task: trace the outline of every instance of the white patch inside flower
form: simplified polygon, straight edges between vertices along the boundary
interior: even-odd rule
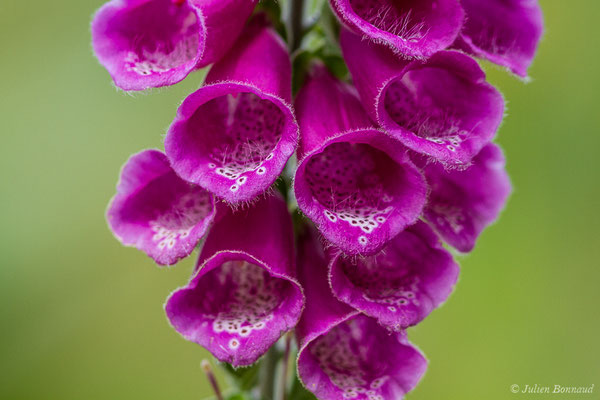
[[[393,121],[398,125],[410,131],[418,137],[447,148],[454,153],[467,138],[471,136],[474,126],[468,129],[464,128],[463,116],[459,115],[459,111],[450,109],[436,104],[436,99],[430,94],[424,94],[420,84],[419,71],[410,71],[401,78],[393,82],[386,91],[385,98],[385,109]],[[437,75],[445,76],[449,79],[458,79],[449,77],[447,72],[433,68],[426,68],[431,71],[439,71]]]
[[[331,383],[343,391],[343,398],[350,399],[355,398],[362,394],[367,394],[369,399],[376,399],[380,394],[380,389],[388,379],[387,375],[372,377],[366,366],[368,362],[368,349],[363,346],[364,335],[369,333],[364,332],[355,320],[350,320],[335,327],[325,334],[314,340],[310,346],[310,352],[315,358],[320,368],[329,378]]]
[[[352,226],[359,227],[366,233],[371,233],[380,226],[380,224],[386,221],[385,215],[389,215],[393,211],[393,207],[390,206],[382,210],[382,209],[375,207],[368,207],[356,208],[352,211],[329,212],[338,217],[336,218],[347,222]]]
[[[247,179],[244,174],[256,171],[260,176],[266,172],[265,163],[274,158],[273,152],[281,138],[285,120],[283,114],[279,108],[269,100],[265,100],[252,93],[236,93],[222,96],[212,100],[209,105],[211,112],[211,118],[222,118],[218,121],[223,132],[218,132],[222,140],[213,146],[210,152],[210,157],[216,166],[215,173],[228,179],[237,180],[242,178]]]
[[[344,259],[340,260],[343,272],[354,285],[361,290],[363,299],[369,302],[383,306],[388,310],[395,313],[401,307],[409,304],[418,305],[418,301],[415,294],[419,292],[420,278],[416,275],[403,272],[402,264],[392,263],[384,256],[372,256],[358,260]]]
[[[443,204],[434,204],[431,209],[437,215],[436,220],[437,223],[442,226],[449,226],[452,231],[456,234],[458,234],[462,232],[464,228],[465,218],[460,208],[451,205]]]
[[[196,16],[194,12],[190,12],[184,21],[180,33],[180,37],[173,38],[172,42],[158,43],[155,49],[150,50],[146,49],[142,49],[141,53],[130,51],[124,59],[126,69],[141,75],[150,75],[154,73],[162,73],[179,67],[193,60],[196,56],[198,50],[199,42],[198,34],[196,29],[192,29],[196,23]]]
[[[215,318],[212,325],[214,333],[220,333],[224,332],[241,337],[248,337],[252,332],[264,329],[274,317],[274,312],[281,303],[281,291],[286,282],[281,279],[271,277],[264,269],[256,265],[243,261],[227,261],[216,271],[219,283],[225,286],[230,285],[234,288],[230,301],[223,305],[223,310],[216,315],[205,315],[209,318]]]
[[[365,144],[336,143],[327,147],[322,153],[313,155],[306,165],[306,179],[314,198],[324,207],[323,212],[329,221],[336,223],[341,220],[353,227],[360,228],[365,234],[370,234],[386,222],[394,208],[391,204],[394,198],[386,192],[380,173],[386,173],[377,164],[375,157],[387,156],[383,153]],[[367,243],[366,236],[358,240],[363,244]]]
[[[181,196],[173,206],[168,210],[149,222],[150,227],[153,232],[152,241],[157,242],[157,247],[161,250],[168,249],[172,249],[179,240],[187,238],[195,226],[209,214],[210,210],[210,195],[205,192],[194,191]]]

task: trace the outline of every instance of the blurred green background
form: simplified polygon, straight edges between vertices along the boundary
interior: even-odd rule
[[[187,281],[193,262],[190,258],[175,268],[161,270],[140,252],[120,246],[107,229],[103,213],[114,190],[120,166],[131,153],[147,147],[162,147],[163,136],[180,101],[202,81],[198,72],[176,87],[131,96],[117,91],[90,51],[89,16],[103,1],[0,1],[0,169],[2,188],[0,199],[0,322],[0,399],[202,399],[209,391],[198,365],[205,351],[179,337],[168,325],[161,306],[169,292]],[[500,87],[508,100],[509,114],[497,139],[505,150],[515,191],[501,221],[484,233],[474,253],[461,259],[462,275],[458,289],[445,306],[410,333],[412,340],[430,357],[430,368],[422,384],[408,398],[413,400],[432,399],[600,398],[600,218],[600,161],[600,100],[599,3],[591,0],[572,1],[542,0],[548,29],[531,73],[533,81],[527,85],[494,68],[488,68],[491,81]],[[594,395],[515,395],[509,391],[511,384],[583,386],[596,385]]]

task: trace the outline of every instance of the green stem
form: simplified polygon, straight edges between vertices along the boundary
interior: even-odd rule
[[[275,393],[276,370],[278,362],[279,356],[278,352],[274,346],[272,346],[262,360],[259,374],[261,400],[273,400]],[[304,0],[292,0],[291,8],[288,22],[290,38],[290,52],[292,53],[299,48],[301,43],[304,29],[303,22]],[[282,369],[283,378],[282,399],[285,400],[286,396],[287,365],[284,365]],[[288,363],[290,348],[291,336],[286,337],[286,347],[283,362]],[[287,194],[288,184],[284,178],[278,185],[280,190],[285,191],[284,196],[287,202]]]
[[[291,51],[292,53],[299,48],[301,43],[303,32],[303,20],[304,0],[292,0],[290,16]]]
[[[274,391],[275,375],[277,364],[278,355],[275,346],[272,346],[264,357],[261,361],[260,378],[260,384],[261,400],[274,400]]]
[[[281,362],[282,364],[281,376],[280,389],[280,393],[278,397],[279,400],[287,400],[287,392],[288,372],[289,360],[291,349],[292,332],[288,332],[285,337],[285,348],[283,357]]]

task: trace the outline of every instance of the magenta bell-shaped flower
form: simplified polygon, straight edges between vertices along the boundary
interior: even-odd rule
[[[206,348],[219,360],[237,366],[246,366],[255,362],[287,331],[295,327],[304,306],[303,290],[296,280],[296,267],[294,254],[292,222],[285,203],[279,196],[270,196],[257,202],[247,209],[241,209],[235,212],[224,206],[219,208],[220,213],[204,244],[194,275],[186,286],[173,292],[168,299],[165,306],[167,317],[174,328],[185,338]]]
[[[92,42],[94,51],[100,62],[109,72],[116,86],[124,90],[141,90],[175,84],[184,79],[192,70],[211,64],[223,56],[238,36],[256,4],[258,0],[112,0],[101,7],[97,12],[92,22]]]
[[[308,230],[300,240],[299,247],[299,276],[306,292],[306,308],[296,330],[299,347],[297,363],[298,376],[308,390],[312,392],[321,400],[355,399],[360,400],[399,400],[416,386],[425,372],[427,365],[425,357],[413,346],[408,342],[405,331],[392,333],[383,328],[377,321],[362,314],[336,299],[331,292],[327,279],[327,268],[322,246],[316,239],[316,232]]]
[[[423,177],[409,159],[401,143],[374,127],[362,107],[351,87],[337,80],[322,66],[313,66],[312,75],[298,94],[296,101],[297,115],[301,129],[301,141],[298,153],[299,162],[294,181],[294,190],[300,210],[314,222],[327,240],[348,254],[374,254],[408,225],[414,223],[421,213],[426,198],[426,185]]]
[[[296,147],[298,139],[298,128],[291,106],[291,64],[285,45],[275,31],[264,25],[260,19],[254,19],[228,54],[211,68],[205,85],[187,97],[179,109],[165,140],[166,153],[174,168],[181,177],[200,186],[231,203],[250,201],[270,187],[280,174]]]
[[[390,48],[400,56],[411,58],[426,58],[438,51],[445,49],[454,42],[463,25],[464,12],[458,0],[410,0],[406,1],[390,0],[330,0],[331,6],[343,24],[366,40],[382,44]]]
[[[499,65],[506,67],[515,74],[523,78],[527,77],[527,70],[535,56],[539,42],[543,33],[543,15],[537,0],[461,0],[467,15],[465,25],[455,45],[459,48],[476,56],[484,58]]]
[[[329,277],[334,294],[339,299],[366,314],[378,320],[381,325],[397,331],[417,324],[445,301],[451,293],[458,278],[459,268],[448,251],[444,249],[437,235],[423,222],[419,221],[399,234],[378,254],[368,257],[349,257],[337,253],[331,260],[329,266]]]
[[[200,187],[189,183],[179,178],[171,168],[165,155],[157,150],[145,150],[132,156],[123,167],[118,185],[116,194],[109,205],[106,217],[111,230],[121,243],[127,246],[133,246],[145,252],[160,265],[170,265],[189,255],[206,232],[215,216],[213,196]]]
[[[341,44],[344,56],[365,109],[385,130],[412,150],[451,165],[463,165],[468,163],[494,136],[502,120],[504,112],[504,101],[501,94],[485,80],[485,74],[474,60],[468,56],[454,51],[438,52],[426,61],[408,61],[399,58],[386,48],[366,41],[344,29],[341,34]]]
[[[488,144],[473,160],[471,166],[464,170],[446,170],[441,165],[433,163],[425,166],[424,171],[431,190],[427,204],[424,210],[424,216],[446,242],[462,252],[468,252],[472,250],[479,235],[485,228],[496,220],[504,207],[511,190],[510,180],[505,169],[505,160],[500,148],[493,144]]]

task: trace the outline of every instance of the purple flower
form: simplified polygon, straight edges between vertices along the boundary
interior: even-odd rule
[[[197,184],[231,203],[251,200],[269,188],[282,171],[287,161],[297,147],[298,129],[290,104],[291,98],[291,65],[285,45],[274,31],[255,19],[249,26],[227,56],[214,65],[206,79],[206,85],[186,98],[180,108],[165,140],[166,152],[174,168],[184,179]]]
[[[266,352],[280,337],[282,333],[293,328],[299,319],[304,303],[302,289],[295,279],[295,265],[291,219],[284,201],[280,197],[270,196],[257,202],[250,208],[234,212],[224,207],[224,215],[220,216],[209,234],[198,261],[196,271],[191,280],[186,286],[173,292],[166,302],[165,309],[171,324],[183,337],[205,347],[218,359],[236,366],[250,365]]]
[[[101,64],[108,70],[116,85],[123,90],[138,90],[175,84],[185,78],[192,70],[212,63],[221,57],[236,39],[258,0],[113,0],[100,7],[92,22],[92,42],[94,50]]]
[[[415,325],[421,321],[432,311],[443,303],[451,293],[458,277],[459,268],[448,251],[444,249],[437,235],[423,222],[418,222],[399,234],[377,255],[364,258],[348,257],[338,253],[331,259],[329,276],[333,291],[337,298],[370,316],[375,318],[388,329],[399,330]]]
[[[377,252],[392,238],[417,219],[425,202],[426,190],[424,179],[409,159],[402,145],[382,131],[375,129],[360,104],[351,87],[337,80],[322,66],[315,66],[312,75],[298,94],[296,101],[297,114],[302,133],[299,151],[299,163],[295,177],[294,188],[299,208],[307,216],[314,221],[325,238],[345,252],[351,254],[372,254]]]
[[[467,15],[465,25],[455,45],[461,49],[475,55],[507,68],[520,77],[526,77],[528,68],[534,59],[538,44],[543,33],[543,16],[537,0],[461,0]]]
[[[511,191],[511,184],[505,168],[505,162],[501,149],[493,144],[488,144],[473,160],[472,165],[465,170],[447,170],[442,166],[434,163],[427,165],[424,169],[431,191],[424,213],[427,220],[437,231],[445,241],[460,251],[467,252],[472,251],[477,238],[484,228],[494,222],[503,208]]]
[[[123,245],[135,247],[145,252],[160,265],[170,265],[189,255],[206,232],[215,215],[212,195],[201,188],[180,179],[171,168],[165,155],[157,150],[145,150],[132,156],[123,167],[117,189],[117,193],[109,205],[107,212],[107,219],[112,232]]]
[[[341,34],[341,44],[345,59],[366,110],[383,128],[413,151],[427,155],[448,164],[467,164],[494,136],[503,118],[504,102],[500,93],[485,81],[485,74],[474,60],[462,53],[446,51],[439,52],[426,61],[409,61],[400,59],[384,47],[365,41],[345,29]]]
[[[356,33],[372,41],[383,44],[389,47],[395,52],[407,57],[426,58],[438,51],[446,48],[454,42],[463,24],[464,12],[458,0],[418,0],[408,1],[386,0],[330,0],[332,8],[343,23]]]
[[[299,245],[299,275],[306,292],[306,308],[296,330],[299,346],[297,365],[298,375],[306,388],[312,392],[321,400],[357,399],[367,400],[400,399],[417,385],[426,370],[427,362],[423,355],[407,341],[405,332],[389,333],[374,320],[361,314],[335,299],[328,287],[326,265],[322,247],[315,239],[315,233],[306,232]]]

